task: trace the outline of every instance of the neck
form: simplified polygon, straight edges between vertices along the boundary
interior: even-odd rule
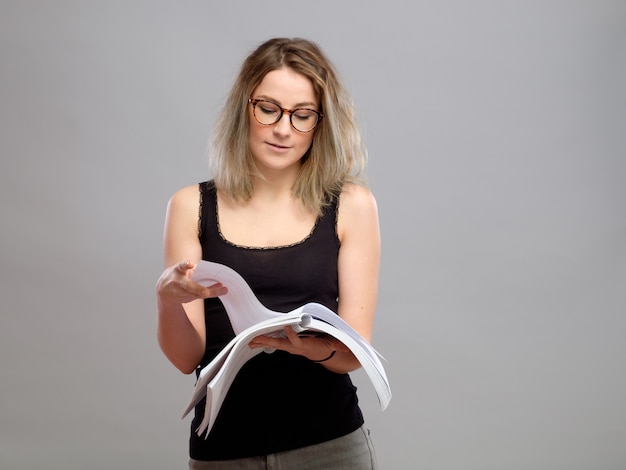
[[[255,177],[254,186],[254,193],[259,194],[272,195],[276,196],[283,195],[287,193],[291,194],[292,189],[296,182],[299,170],[299,166],[288,171],[262,171],[259,176]]]

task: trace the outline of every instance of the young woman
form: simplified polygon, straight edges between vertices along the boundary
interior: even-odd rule
[[[368,189],[359,181],[366,161],[350,100],[333,67],[317,45],[307,40],[278,38],[262,43],[244,62],[221,115],[214,146],[212,180],[181,189],[173,195],[168,205],[164,236],[165,269],[157,284],[159,343],[165,355],[181,372],[192,373],[207,364],[234,335],[219,297],[229,288],[220,284],[203,287],[190,280],[196,261],[202,259],[226,264],[241,274],[262,303],[272,310],[288,312],[308,302],[319,302],[336,312],[365,338],[371,341],[379,275],[380,241],[376,201]],[[203,416],[204,402],[197,406],[191,428],[189,468],[196,469],[365,469],[376,468],[376,459],[349,373],[361,366],[352,354],[333,339],[325,337],[300,337],[287,327],[285,338],[257,337],[250,344],[251,348],[276,348],[276,353],[257,355],[242,368],[231,387],[208,438],[195,432]]]

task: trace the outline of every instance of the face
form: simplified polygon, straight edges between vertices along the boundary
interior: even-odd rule
[[[299,168],[302,158],[311,145],[315,130],[305,133],[299,132],[291,126],[289,113],[285,113],[277,123],[269,125],[260,124],[255,118],[253,112],[253,105],[248,105],[250,127],[249,145],[257,167],[261,172],[295,171]],[[267,73],[261,82],[251,95],[252,99],[261,99],[270,101],[286,109],[307,108],[319,110],[319,103],[310,80],[304,76],[288,68],[282,68]],[[257,108],[257,113],[263,112]]]

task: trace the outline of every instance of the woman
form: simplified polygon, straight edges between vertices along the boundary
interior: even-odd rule
[[[182,372],[191,373],[207,364],[234,335],[219,297],[229,288],[220,284],[203,287],[190,280],[196,260],[203,259],[229,265],[243,276],[262,303],[272,310],[288,312],[308,302],[320,302],[340,315],[365,338],[371,341],[378,282],[380,243],[377,211],[374,196],[359,182],[365,159],[351,104],[330,63],[316,44],[302,39],[272,39],[260,45],[244,62],[223,111],[216,131],[213,180],[176,191],[168,205],[164,237],[165,270],[157,283],[159,343],[165,355]],[[190,431],[190,469],[266,468],[323,469],[376,468],[375,457],[349,374],[360,366],[353,354],[329,337],[300,337],[287,327],[285,338],[257,337],[250,344],[250,348],[274,348],[277,352],[257,355],[242,368],[231,387],[208,438],[196,434],[205,403],[198,404]]]

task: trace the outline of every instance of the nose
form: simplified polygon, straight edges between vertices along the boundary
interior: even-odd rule
[[[274,133],[281,135],[287,135],[291,132],[291,128],[290,115],[286,112],[284,112],[280,119],[274,125]]]

